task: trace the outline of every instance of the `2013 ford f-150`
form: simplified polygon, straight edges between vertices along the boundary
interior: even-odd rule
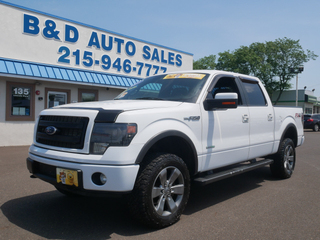
[[[52,184],[61,192],[67,195],[108,193],[113,194],[128,194],[128,202],[134,216],[149,225],[156,227],[165,227],[178,221],[187,203],[190,191],[190,183],[206,184],[269,164],[273,175],[280,178],[288,178],[293,174],[296,158],[295,149],[304,142],[303,124],[303,112],[301,108],[291,107],[273,107],[268,95],[262,83],[255,77],[228,72],[201,70],[157,75],[147,78],[126,90],[113,100],[100,102],[78,103],[63,105],[44,110],[40,114],[35,126],[34,142],[30,148],[27,160],[27,166],[32,176],[39,178]]]

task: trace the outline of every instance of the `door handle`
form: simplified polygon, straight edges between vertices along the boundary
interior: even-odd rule
[[[249,116],[246,114],[245,113],[242,117],[242,122],[244,123],[248,123],[249,121]]]

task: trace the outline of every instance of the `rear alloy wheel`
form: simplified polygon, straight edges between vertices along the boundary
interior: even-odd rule
[[[313,131],[317,131],[315,132],[319,131],[319,125],[317,124],[315,124],[313,128]]]
[[[272,174],[276,177],[278,177],[283,179],[290,178],[293,173],[295,165],[296,157],[295,150],[295,146],[292,140],[288,138],[282,141],[279,148],[278,152],[275,156],[274,159],[274,163],[271,164],[270,167]]]
[[[142,169],[138,177],[130,199],[129,206],[135,218],[147,225],[158,228],[166,227],[178,221],[188,201],[190,189],[190,179],[188,169],[183,160],[175,155],[171,154],[159,154],[148,159],[144,166],[141,166]]]

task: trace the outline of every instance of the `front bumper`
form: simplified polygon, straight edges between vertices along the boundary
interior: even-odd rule
[[[61,188],[70,188],[67,190],[86,191],[94,191],[120,193],[125,193],[129,192],[133,189],[138,172],[139,168],[139,165],[123,165],[119,166],[109,165],[103,165],[83,163],[65,162],[60,160],[50,159],[39,156],[29,153],[29,157],[27,159],[27,167],[30,173],[34,176]],[[61,183],[57,183],[56,176],[56,167],[74,170],[78,172],[79,185],[76,189],[74,186],[66,186]],[[107,182],[103,185],[96,185],[92,180],[92,175],[95,173],[103,173],[107,178]]]

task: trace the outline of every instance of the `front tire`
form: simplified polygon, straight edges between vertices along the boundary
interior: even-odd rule
[[[292,140],[293,139],[285,138],[281,143],[278,152],[275,154],[274,159],[274,163],[271,164],[270,167],[272,174],[276,177],[284,179],[290,178],[292,175],[294,170],[296,158],[295,150],[295,146]]]
[[[169,226],[178,221],[188,201],[190,190],[190,180],[188,168],[182,159],[172,154],[159,154],[152,157],[149,157],[144,165],[142,165],[133,191],[130,198],[129,206],[135,218],[136,218],[146,225],[157,228],[161,228]]]

